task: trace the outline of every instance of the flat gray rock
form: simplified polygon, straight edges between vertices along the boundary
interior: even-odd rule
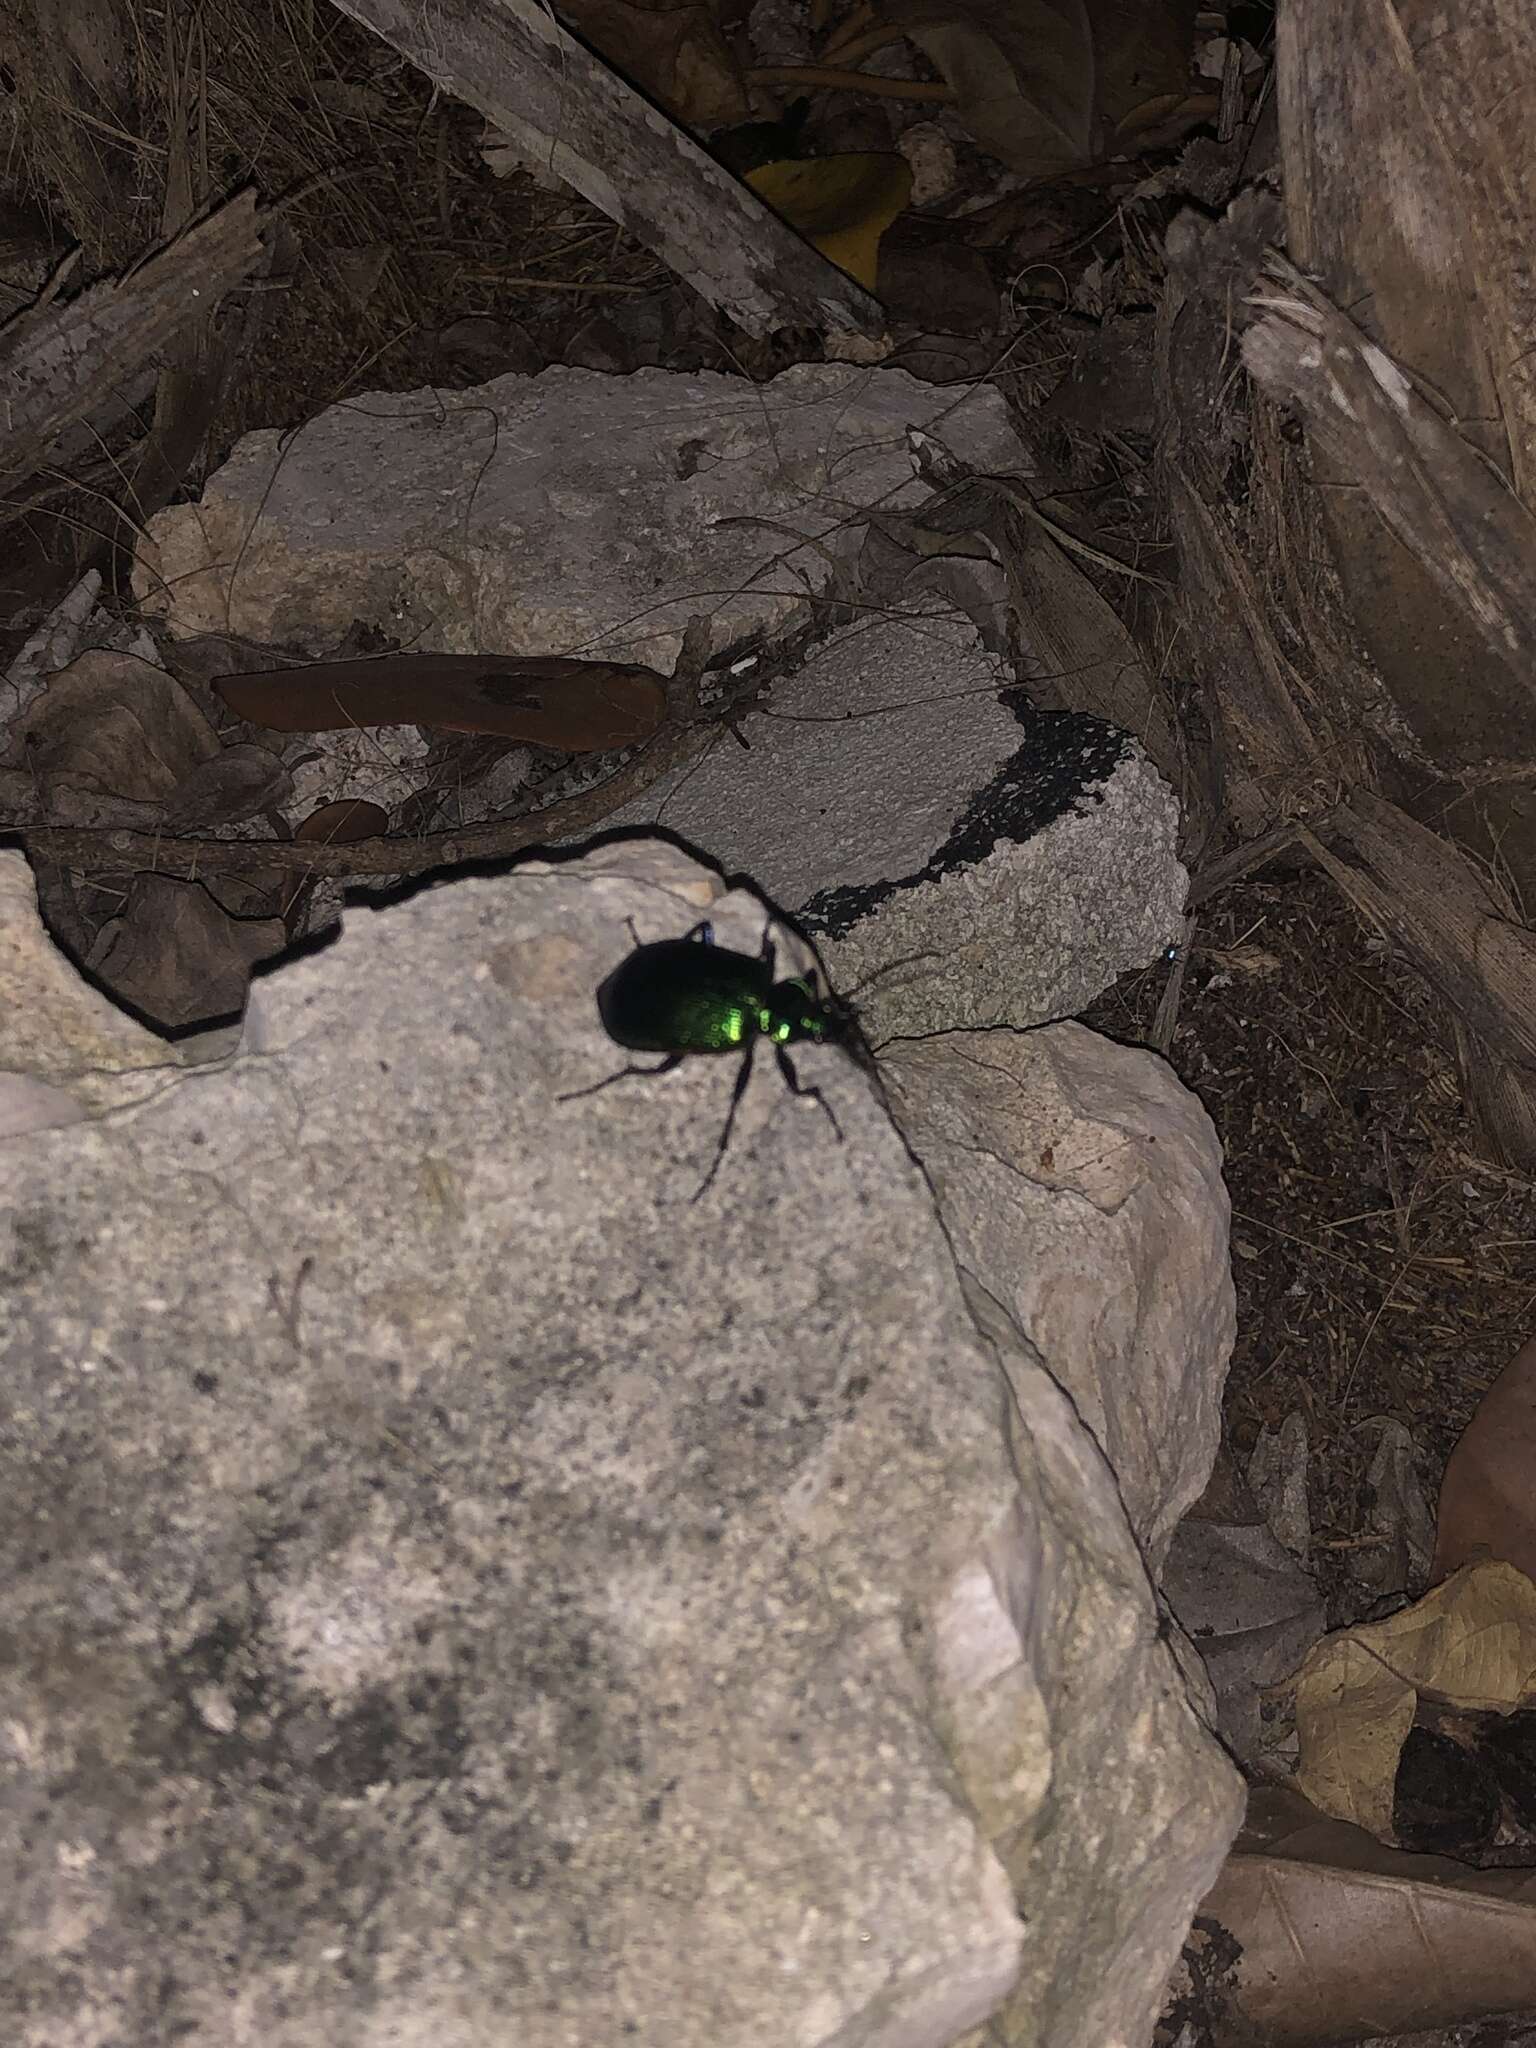
[[[0,2037],[26,2048],[173,2040],[208,2048],[571,2048],[629,2039],[677,2048],[943,2048],[995,2016],[1008,2044],[1100,2048],[1142,2040],[1184,1927],[1235,1826],[1237,1789],[1172,1659],[1112,1472],[998,1301],[957,1268],[928,1186],[861,1070],[834,1046],[797,1055],[842,1131],[760,1060],[709,1198],[691,1203],[733,1084],[729,1058],[561,1101],[625,1063],[598,1025],[592,991],[631,944],[710,916],[721,943],[755,952],[763,912],[666,848],[615,847],[573,863],[429,889],[380,912],[349,910],[341,938],[258,981],[241,1050],[220,1063],[159,1070],[147,1097],[0,1143],[1,1566],[7,1590],[0,1862],[12,1908],[0,1933]]]
[[[793,631],[860,544],[870,515],[926,501],[906,439],[911,430],[938,434],[959,459],[984,471],[1017,471],[1025,459],[999,393],[981,384],[957,396],[894,370],[800,364],[760,387],[726,375],[642,370],[624,378],[558,366],[534,376],[508,375],[471,390],[373,394],[326,411],[297,431],[250,433],[206,484],[199,504],[168,508],[153,519],[133,577],[139,601],[179,635],[211,630],[324,650],[362,618],[422,650],[608,656],[671,671],[690,617],[709,616],[714,648]]]
[[[739,673],[777,676],[846,599],[855,618],[774,687],[767,714],[748,713],[698,758],[604,821],[612,829],[660,825],[721,870],[748,875],[815,937],[840,987],[858,988],[872,1037],[1038,1023],[1079,1012],[1122,973],[1151,963],[1180,931],[1187,879],[1176,857],[1177,801],[1133,742],[1093,718],[1033,713],[1000,655],[1003,603],[974,563],[913,558],[898,599],[862,602],[865,542],[882,518],[930,502],[914,449],[939,444],[959,472],[1020,473],[1027,462],[996,389],[935,390],[900,371],[802,364],[759,387],[725,376],[647,370],[621,378],[560,367],[455,393],[380,394],[325,412],[295,435],[250,434],[206,484],[201,501],[157,514],[134,576],[137,596],[177,634],[214,630],[326,651],[359,619],[415,649],[611,656],[671,671],[689,621],[702,616],[714,657],[740,651]],[[363,732],[356,753],[330,737],[296,774],[309,801],[354,794],[399,803],[409,779],[391,735]]]
[[[871,1040],[999,1026],[1021,1029],[1082,1011],[1121,974],[1153,963],[1181,930],[1188,877],[1177,856],[1178,808],[1175,796],[1130,737],[1089,716],[1035,712],[967,616],[931,603],[854,625],[811,652],[799,672],[775,687],[769,709],[744,716],[701,759],[671,774],[610,820],[614,828],[662,827],[730,873],[747,874],[812,936],[838,989],[853,992]]]

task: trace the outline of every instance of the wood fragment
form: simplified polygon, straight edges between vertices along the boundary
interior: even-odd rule
[[[1307,821],[1288,820],[1206,864],[1192,877],[1187,900],[1191,911],[1273,859],[1293,850],[1299,843]],[[1333,819],[1332,810],[1309,822],[1315,832],[1324,832]]]
[[[530,162],[560,177],[656,254],[667,267],[754,336],[796,326],[867,338],[885,334],[885,313],[877,300],[811,247],[669,119],[560,27],[553,13],[530,0],[451,0],[424,10],[415,0],[336,0],[342,11],[383,37],[445,91],[479,109]]]
[[[0,335],[0,486],[31,474],[67,428],[86,417],[177,335],[203,321],[222,296],[259,268],[265,259],[259,234],[266,218],[257,211],[254,191],[248,188],[121,277],[97,283],[70,301],[41,302],[12,320]]]
[[[1392,532],[1477,629],[1492,652],[1527,669],[1536,656],[1536,515],[1516,497],[1498,471],[1416,387],[1411,374],[1368,337],[1286,259],[1272,252],[1265,265],[1265,281],[1251,298],[1262,314],[1242,339],[1243,360],[1258,383],[1300,413],[1334,464],[1364,491]]]
[[[1512,906],[1469,858],[1455,846],[1372,793],[1357,789],[1330,814],[1325,837],[1302,824],[1296,835],[1352,904],[1404,951],[1483,1046],[1515,1065],[1536,1069],[1536,934],[1519,922]]]

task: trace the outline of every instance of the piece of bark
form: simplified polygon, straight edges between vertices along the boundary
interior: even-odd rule
[[[1282,231],[1282,215],[1273,193],[1243,192],[1219,221],[1209,222],[1190,210],[1176,218],[1166,237],[1168,272],[1157,320],[1155,355],[1160,408],[1159,471],[1173,517],[1180,559],[1175,614],[1182,626],[1182,659],[1198,679],[1200,703],[1212,731],[1210,780],[1229,819],[1244,839],[1260,836],[1298,810],[1308,811],[1365,763],[1345,735],[1354,710],[1341,686],[1336,701],[1323,702],[1278,638],[1261,552],[1246,508],[1233,504],[1227,478],[1252,470],[1254,428],[1241,379],[1233,376],[1233,329],[1240,326],[1267,247]]]
[[[563,179],[658,256],[666,266],[753,336],[804,326],[852,341],[882,336],[886,324],[880,303],[809,246],[747,189],[532,0],[457,0],[425,10],[410,0],[336,0],[343,11],[390,43],[444,90],[477,108],[511,139],[526,160]]]
[[[1416,388],[1408,371],[1368,337],[1286,259],[1271,253],[1253,302],[1265,310],[1243,338],[1243,358],[1252,375],[1270,394],[1298,411],[1334,469],[1362,491],[1431,581],[1475,627],[1491,656],[1528,674],[1536,651],[1536,517],[1465,436]]]
[[[1504,1060],[1536,1068],[1536,934],[1524,927],[1474,863],[1455,846],[1372,793],[1358,789],[1330,813],[1326,841],[1303,826],[1298,836],[1349,900],[1404,951],[1466,1025]]]
[[[121,278],[97,283],[68,302],[47,297],[11,322],[0,339],[0,486],[32,473],[67,427],[86,416],[188,324],[199,321],[225,292],[255,272],[264,261],[254,191],[242,192]]]
[[[1437,800],[1437,814],[1459,842],[1508,871],[1522,900],[1536,902],[1536,792],[1510,779],[1488,788],[1481,773],[1492,758],[1536,763],[1536,699],[1530,688],[1532,511],[1536,511],[1536,281],[1528,255],[1536,212],[1536,139],[1522,92],[1487,94],[1487,80],[1526,80],[1536,65],[1536,20],[1525,0],[1497,0],[1459,13],[1447,34],[1431,33],[1429,15],[1377,11],[1368,0],[1293,0],[1277,19],[1277,96],[1290,256],[1307,285],[1271,295],[1329,308],[1314,333],[1284,332],[1286,313],[1263,319],[1249,337],[1249,365],[1259,379],[1284,378],[1307,425],[1312,484],[1355,633],[1391,697],[1395,723],[1433,768],[1478,790]]]
[[[1536,934],[1519,921],[1514,905],[1489,883],[1484,870],[1455,845],[1369,792],[1357,790],[1330,814],[1325,840],[1302,826],[1297,836],[1359,910],[1400,945],[1442,997],[1452,1026],[1467,1101],[1495,1158],[1524,1172],[1536,1171]]]
[[[394,653],[373,657],[218,676],[212,686],[230,709],[250,722],[277,731],[312,732],[411,722],[453,732],[489,733],[566,752],[599,752],[642,743],[657,732],[667,709],[667,678],[643,666],[555,657]]]

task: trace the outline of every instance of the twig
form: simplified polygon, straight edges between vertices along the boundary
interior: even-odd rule
[[[1149,575],[1084,541],[1048,516],[1027,489],[1010,477],[978,474],[973,481],[1002,497],[1042,529],[1061,547],[1114,573],[1163,589],[1169,588],[1165,579]]]
[[[31,855],[90,873],[148,871],[185,877],[293,873],[347,881],[366,877],[417,875],[442,866],[492,860],[589,830],[708,743],[716,717],[701,714],[698,696],[708,652],[709,620],[696,618],[690,622],[667,690],[668,718],[650,742],[603,783],[526,815],[439,833],[380,837],[325,846],[306,842],[203,839],[122,829],[21,828],[13,834]]]
[[[744,75],[749,83],[756,85],[817,86],[927,102],[956,104],[958,96],[951,87],[943,83],[891,79],[855,70],[844,70],[821,65],[753,67]]]
[[[1214,895],[1278,855],[1288,852],[1301,843],[1308,827],[1326,833],[1336,813],[1330,809],[1307,821],[1288,821],[1245,843],[1206,865],[1192,878],[1187,899],[1188,909],[1194,910]]]

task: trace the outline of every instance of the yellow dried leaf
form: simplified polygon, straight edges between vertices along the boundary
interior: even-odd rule
[[[744,182],[824,256],[869,290],[874,290],[880,237],[910,199],[912,171],[906,157],[893,153],[848,153],[812,159],[782,160],[747,171]]]

